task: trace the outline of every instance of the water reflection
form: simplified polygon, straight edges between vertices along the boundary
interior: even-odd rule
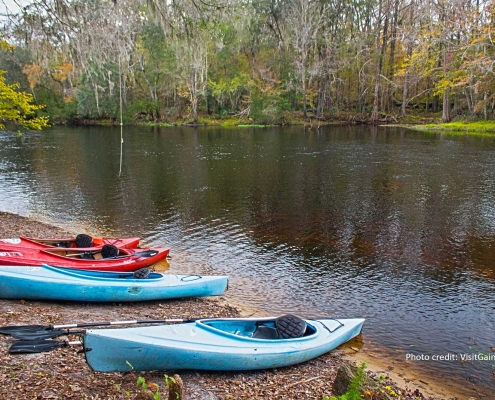
[[[273,313],[293,311],[308,316],[337,315],[366,317],[365,339],[404,353],[412,348],[419,353],[471,352],[474,340],[481,351],[493,346],[493,306],[495,218],[495,139],[488,137],[470,137],[423,134],[394,129],[336,128],[318,130],[288,129],[259,129],[125,128],[123,173],[119,180],[120,129],[105,128],[59,128],[19,137],[0,134],[0,208],[106,236],[141,236],[145,244],[172,247],[171,272],[230,274],[229,295],[248,305],[262,307]],[[449,373],[491,384],[491,364],[435,363],[427,364],[431,370],[449,369]]]

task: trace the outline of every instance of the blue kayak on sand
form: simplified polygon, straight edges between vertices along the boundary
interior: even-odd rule
[[[136,273],[101,272],[69,269],[44,265],[40,267],[20,266],[0,266],[0,298],[59,300],[94,302],[130,302],[190,297],[216,296],[223,294],[227,287],[228,277],[224,276],[179,275],[171,274],[151,273],[142,279],[136,279]]]
[[[136,371],[189,369],[230,371],[275,368],[300,363],[322,355],[358,335],[361,331],[365,319],[337,319],[301,320],[304,326],[300,337],[291,337],[277,332],[277,318],[240,318],[204,319],[189,323],[120,329],[88,329],[82,338],[87,362],[93,370],[103,372],[130,371],[132,367]]]

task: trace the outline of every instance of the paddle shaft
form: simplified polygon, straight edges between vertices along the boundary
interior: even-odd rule
[[[134,324],[142,324],[165,323],[176,323],[193,322],[199,319],[197,318],[193,318],[191,319],[172,319],[150,320],[130,320],[120,321],[100,322],[73,324],[49,325],[34,325],[6,326],[0,327],[0,334],[10,335],[19,338],[26,335],[33,336],[37,334],[42,334],[44,338],[48,336],[44,335],[50,331],[59,331],[60,334],[63,334],[61,330],[75,328],[81,328],[101,326],[123,325]]]
[[[76,324],[53,325],[49,325],[48,328],[50,330],[60,329],[81,328],[85,327],[106,326],[117,325],[140,324],[167,323],[176,323],[193,322],[197,320],[197,317],[192,319],[173,319],[151,320],[132,320],[122,321],[100,322]]]
[[[194,322],[200,319],[211,319],[207,317],[201,318],[190,318],[182,319],[178,318],[174,319],[139,320],[110,321],[74,324],[46,325],[34,325],[6,326],[0,327],[0,334],[11,335],[17,332],[31,332],[63,329],[80,328],[102,326],[142,324],[167,323],[185,323]],[[324,319],[328,319],[328,317],[324,318],[313,318],[313,320]]]
[[[141,252],[137,252],[130,254],[126,254],[118,256],[112,257],[102,258],[102,260],[112,260],[119,259],[127,257],[135,256],[140,257],[150,257],[157,254],[151,254],[150,251],[143,251]],[[85,251],[79,251],[78,253],[70,254],[65,255],[65,257],[74,257],[81,256],[81,254],[86,253],[90,253],[88,254],[94,255],[100,251],[96,251],[91,251],[83,252]],[[78,250],[80,249],[75,249]]]

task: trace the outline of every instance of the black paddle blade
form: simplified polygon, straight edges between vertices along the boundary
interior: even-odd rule
[[[38,332],[46,330],[50,329],[49,328],[49,327],[45,325],[24,325],[20,326],[6,326],[0,327],[0,334],[8,335],[12,335],[16,333],[31,332]]]
[[[157,253],[158,255],[158,251],[154,250],[148,250],[146,251],[138,252],[134,253],[135,256],[144,257],[151,257],[156,255]]]
[[[45,330],[33,331],[17,332],[10,334],[13,338],[26,341],[26,340],[31,341],[41,340],[46,339],[50,339],[70,333],[70,330],[52,329],[54,330]]]
[[[67,346],[66,342],[51,340],[20,340],[14,342],[9,349],[9,353],[13,354],[34,353],[48,352],[56,349],[62,347]]]

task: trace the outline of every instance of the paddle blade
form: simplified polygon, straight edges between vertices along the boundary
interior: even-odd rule
[[[51,340],[20,340],[14,342],[9,349],[9,353],[13,354],[34,353],[48,352],[56,349],[62,347],[67,346],[66,342]]]
[[[12,335],[15,333],[32,332],[37,331],[37,332],[45,330],[48,330],[49,328],[48,326],[40,325],[23,325],[21,326],[6,326],[0,327],[0,334],[8,335]]]
[[[159,253],[155,250],[146,250],[148,251],[137,252],[133,254],[133,255],[141,257],[152,257]]]
[[[44,330],[34,331],[16,332],[11,334],[12,337],[16,339],[23,340],[33,341],[46,339],[50,339],[70,333],[70,330],[52,329],[54,330]]]

